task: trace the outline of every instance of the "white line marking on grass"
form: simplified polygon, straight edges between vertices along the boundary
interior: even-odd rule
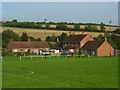
[[[29,72],[26,74],[19,74],[22,75],[30,75],[34,73],[35,72],[27,70],[19,69],[6,69],[8,70],[12,70],[10,71],[14,70],[23,71]],[[9,73],[8,72],[8,74],[9,74]],[[14,75],[15,75],[15,74],[14,73]]]
[[[36,81],[47,82],[47,83],[51,83],[59,85],[61,85],[69,87],[71,86],[68,84],[65,85],[64,83],[52,82],[47,81],[43,80],[36,79],[28,77],[24,77],[19,75],[17,75],[6,73],[1,73],[4,74],[17,77],[29,79]],[[32,73],[33,73],[33,72],[32,71]]]

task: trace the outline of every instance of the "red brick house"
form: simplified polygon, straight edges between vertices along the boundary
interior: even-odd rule
[[[80,50],[82,50],[84,54],[86,54],[92,56],[114,56],[114,48],[108,43],[106,39],[104,40],[106,41],[88,41],[83,47],[82,46]]]
[[[10,43],[8,45],[8,51],[11,52],[15,52],[13,53],[18,52],[23,52],[24,53],[28,51],[29,49],[31,53],[36,53],[37,54],[43,51],[46,51],[47,48],[49,51],[49,47],[50,48],[47,42],[43,41],[10,41]]]
[[[93,38],[92,39],[89,35],[85,34],[81,34],[79,35],[70,35],[64,40],[63,45],[63,50],[66,50],[73,53],[76,52],[77,53],[82,46],[87,42],[90,41],[94,41]]]

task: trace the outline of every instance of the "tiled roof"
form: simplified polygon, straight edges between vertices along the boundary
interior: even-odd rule
[[[10,51],[14,48],[49,48],[49,46],[47,42],[45,41],[11,41],[8,45],[8,50]]]
[[[56,42],[52,48],[53,49],[62,49],[63,45],[62,47],[63,43],[64,42],[59,41],[61,42]]]
[[[102,45],[104,41],[88,41],[85,45],[80,48],[83,50],[96,50]]]
[[[66,43],[78,43],[82,40],[87,36],[86,34],[82,35],[83,34],[79,35],[70,35],[63,41]]]

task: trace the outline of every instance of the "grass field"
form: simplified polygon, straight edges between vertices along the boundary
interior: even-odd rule
[[[3,88],[117,88],[118,86],[118,62],[117,57],[93,57],[85,58],[87,57],[82,58],[76,57],[77,58],[67,57],[69,58],[62,57],[58,57],[46,58],[35,57],[31,59],[30,57],[25,57],[20,60],[19,57],[18,57],[6,56],[8,57],[3,57],[3,81]]]

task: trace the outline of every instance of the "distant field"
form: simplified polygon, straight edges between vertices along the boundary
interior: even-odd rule
[[[34,57],[31,61],[30,57],[28,58],[23,57],[21,61],[20,62],[19,57],[6,56],[8,57],[3,57],[3,84],[3,88],[117,88],[118,86],[118,62],[117,57],[95,57],[83,58],[75,57],[77,58],[67,57],[69,58],[61,57],[48,58],[44,59],[46,58]]]
[[[3,31],[9,29],[13,30],[15,32],[20,35],[24,32],[28,32],[26,33],[30,36],[36,37],[34,38],[39,38],[39,37],[44,40],[45,36],[45,30],[43,29],[34,29],[20,28],[6,27],[2,27],[4,28],[0,28],[0,31]],[[54,34],[56,36],[63,34],[61,33],[63,32],[67,33],[69,36],[70,32],[69,31],[65,31],[55,30],[47,30],[46,35],[46,36],[50,35],[50,36]],[[103,34],[104,33],[90,32],[85,32],[85,34],[88,34],[92,36],[93,37],[95,37],[99,35],[99,34]],[[74,33],[76,34],[80,34],[83,32],[79,31],[77,32]]]

